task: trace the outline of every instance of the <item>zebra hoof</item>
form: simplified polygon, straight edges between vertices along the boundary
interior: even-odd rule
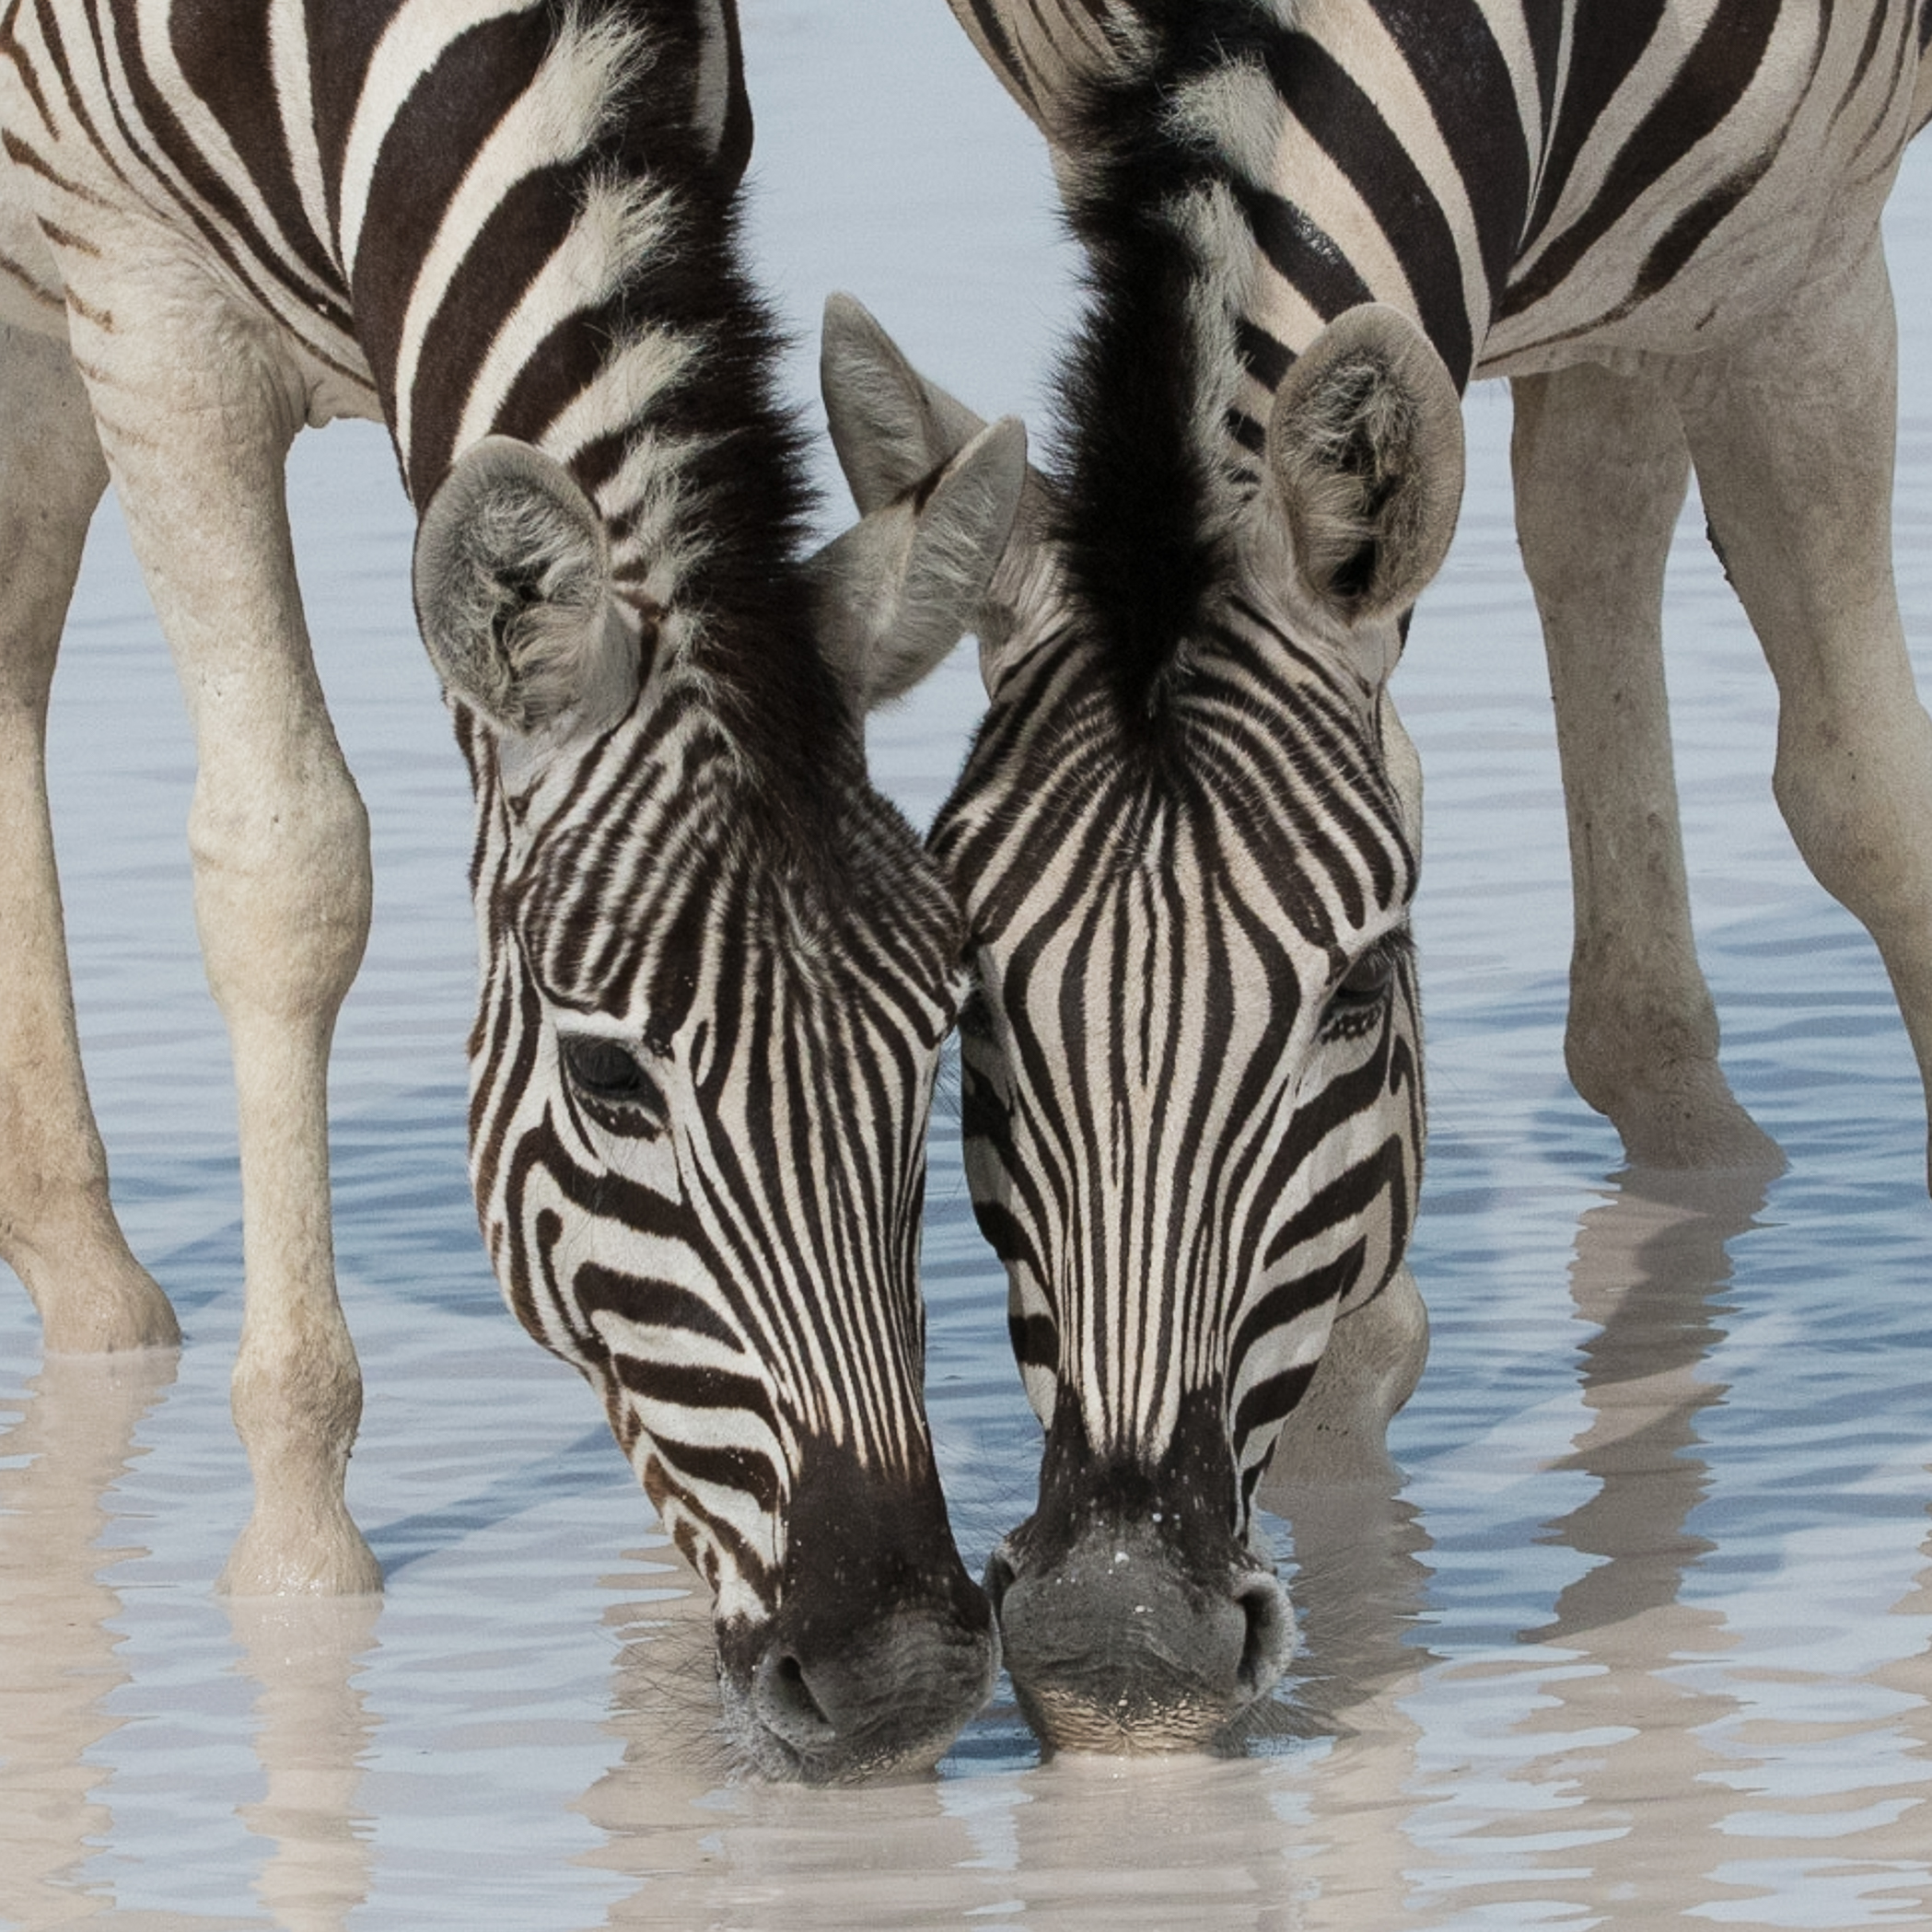
[[[257,1508],[236,1542],[215,1587],[218,1593],[232,1598],[380,1596],[384,1586],[380,1565],[344,1507],[326,1498],[305,1507]]]

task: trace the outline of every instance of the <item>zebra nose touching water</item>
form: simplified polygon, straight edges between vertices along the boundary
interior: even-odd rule
[[[820,556],[795,594],[838,647],[846,687],[792,693],[781,739],[679,692],[677,670],[636,678],[637,636],[614,606],[603,523],[568,475],[502,438],[475,446],[430,504],[418,534],[416,588],[426,643],[450,687],[469,695],[458,720],[480,808],[475,892],[484,977],[472,1045],[471,1166],[484,1236],[511,1306],[529,1332],[586,1375],[675,1543],[713,1589],[728,1725],[764,1769],[821,1777],[899,1766],[941,1749],[991,1687],[991,1617],[953,1548],[922,1409],[923,1322],[915,1278],[926,1118],[949,1006],[957,921],[900,817],[867,786],[853,735],[873,676],[904,677],[904,662],[855,653],[844,611],[877,595],[881,556],[926,608],[880,636],[903,650],[920,623],[939,623],[923,649],[951,647],[948,594],[982,579],[1019,486],[1019,442],[1002,431],[933,480],[922,506]],[[518,623],[576,611],[587,628],[572,692],[618,691],[615,709],[564,732],[567,756],[506,724],[530,681],[465,658],[480,634],[467,610],[516,584]],[[524,542],[535,524],[550,588],[537,607],[524,602],[527,557],[487,553],[499,518]],[[970,513],[944,584],[923,583],[933,541],[959,539],[962,488]],[[553,637],[534,657],[545,680],[555,675]]]
[[[1272,1458],[1291,1483],[1376,1468],[1383,1428],[1418,1374],[1426,1325],[1402,1256],[1414,1210],[1426,1128],[1410,907],[1420,849],[1420,773],[1387,694],[1414,603],[1447,552],[1462,479],[1459,392],[1472,375],[1515,380],[1518,522],[1549,654],[1577,883],[1568,1065],[1639,1163],[1775,1169],[1779,1153],[1730,1097],[1689,926],[1658,634],[1663,559],[1693,464],[1713,532],[1779,684],[1778,802],[1809,865],[1878,941],[1932,1092],[1932,734],[1900,634],[1890,559],[1895,339],[1877,219],[1904,145],[1932,114],[1932,9],[1774,0],[1430,6],[1329,0],[949,0],[993,71],[1047,137],[1090,297],[1063,370],[1055,481],[1033,478],[978,625],[990,709],[930,841],[964,913],[974,988],[961,1014],[966,1165],[980,1225],[1007,1268],[1014,1351],[1045,1436],[1037,1508],[995,1553],[988,1574],[1018,1696],[1050,1742],[1111,1751],[1205,1743],[1238,1728],[1284,1667],[1291,1620],[1270,1567],[1249,1545],[1253,1494]],[[863,508],[962,444],[979,424],[848,309],[827,349],[834,439]]]
[[[729,0],[468,0],[325,8],[49,0],[6,9],[0,41],[0,1251],[33,1295],[52,1350],[171,1345],[173,1312],[121,1237],[78,1061],[46,804],[42,732],[56,649],[87,526],[110,471],[187,695],[200,762],[190,831],[202,948],[234,1052],[242,1170],[246,1311],[233,1395],[256,1498],[224,1580],[238,1594],[377,1589],[381,1577],[343,1500],[362,1381],[335,1293],[324,1083],[333,1017],[359,963],[370,910],[367,824],[316,683],[288,546],[282,460],[300,426],[346,413],[385,420],[419,520],[416,608],[474,782],[481,996],[471,1040],[471,1169],[483,1231],[506,1297],[527,1329],[585,1374],[673,1537],[713,1591],[727,1718],[754,1764],[815,1779],[929,1763],[985,1697],[996,1656],[987,1603],[953,1548],[925,1422],[916,1262],[927,1111],[958,977],[959,916],[930,858],[866,776],[862,717],[952,647],[1001,551],[1024,476],[1018,425],[988,431],[814,559],[798,543],[808,505],[796,432],[774,399],[775,334],[738,260],[739,188],[751,131]]]

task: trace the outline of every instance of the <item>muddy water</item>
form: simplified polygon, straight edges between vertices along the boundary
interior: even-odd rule
[[[1567,1090],[1559,1060],[1568,910],[1554,745],[1505,493],[1506,396],[1472,399],[1473,480],[1461,539],[1417,624],[1402,685],[1430,780],[1429,852],[1420,916],[1431,1028],[1435,1140],[1416,1259],[1437,1333],[1428,1376],[1395,1430],[1401,1489],[1275,1525],[1307,1641],[1274,1739],[1240,1763],[1044,1763],[1002,1697],[929,1781],[821,1794],[733,1782],[709,1738],[704,1615],[578,1382],[531,1346],[500,1308],[471,1225],[459,1126],[471,976],[462,782],[407,615],[407,519],[380,437],[351,426],[303,439],[291,485],[321,667],[376,824],[378,911],[369,962],[344,1018],[335,1088],[341,1265],[370,1391],[351,1497],[390,1576],[382,1607],[236,1612],[209,1588],[246,1509],[246,1472],[225,1413],[240,1275],[231,1103],[219,1030],[195,962],[182,831],[192,764],[180,708],[111,516],[99,529],[56,695],[57,803],[92,1080],[130,1236],[176,1297],[190,1339],[174,1373],[41,1361],[24,1296],[0,1305],[0,1926],[592,1927],[1416,1927],[1920,1925],[1932,1920],[1932,1359],[1921,1105],[1903,1034],[1870,948],[1801,871],[1770,803],[1771,684],[1688,513],[1671,593],[1677,719],[1699,923],[1739,1092],[1791,1154],[1791,1172],[1760,1194],[1620,1182],[1615,1139]],[[1032,410],[1071,296],[1031,139],[935,6],[896,8],[890,35],[860,0],[752,0],[766,273],[802,332],[832,286],[860,292],[932,371],[987,408]],[[941,1111],[927,1245],[933,1415],[969,1563],[1029,1508],[1034,1434],[1005,1352],[1000,1283],[966,1213],[953,1124]],[[1932,148],[1914,157],[1891,215],[1906,347],[1899,528],[1907,623],[1932,677]],[[944,791],[978,697],[965,656],[874,733],[877,765],[916,817]]]

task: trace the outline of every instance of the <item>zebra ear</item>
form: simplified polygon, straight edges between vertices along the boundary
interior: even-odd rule
[[[827,299],[821,333],[821,386],[834,449],[860,514],[868,516],[913,490],[986,427],[983,418],[917,372],[876,319],[853,297],[835,293]]]
[[[1464,448],[1460,398],[1444,365],[1416,327],[1393,308],[1370,303],[1347,311],[1328,326],[1291,368],[1275,399],[1267,433],[1268,463],[1291,531],[1297,567],[1313,595],[1350,623],[1385,616],[1409,608],[1440,566],[1454,531],[1463,485]]]
[[[995,76],[1055,148],[1063,148],[1077,97],[1088,84],[1132,70],[1146,56],[1149,31],[1137,0],[1082,0],[1042,6],[1040,0],[948,0],[956,17]]]
[[[1027,480],[1025,430],[1018,419],[1009,417],[981,430],[933,473],[865,515],[858,524],[820,552],[810,565],[819,590],[819,644],[861,714],[902,694],[932,670],[975,623],[1008,542]]]
[[[698,19],[701,50],[692,114],[699,135],[709,145],[717,179],[722,187],[734,188],[742,178],[753,147],[753,122],[744,74],[741,41],[736,0],[699,0]]]
[[[635,648],[613,610],[609,540],[596,509],[565,470],[537,449],[512,437],[490,436],[471,447],[457,460],[419,518],[413,573],[417,620],[430,658],[447,689],[468,703],[501,732],[520,734],[619,709],[635,689]]]
[[[832,439],[856,505],[868,518],[912,495],[921,502],[930,479],[985,429],[980,415],[918,373],[875,319],[855,298],[834,294],[826,304],[820,373]],[[1007,643],[1019,619],[1019,607],[1037,588],[1035,565],[1048,547],[1053,510],[1051,487],[1036,470],[1023,466],[1017,511],[979,605],[966,618],[966,626],[978,634],[983,679],[990,694],[1003,673]]]

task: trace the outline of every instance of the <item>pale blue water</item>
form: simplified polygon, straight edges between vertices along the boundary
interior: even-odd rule
[[[0,1926],[592,1927],[1421,1927],[1919,1925],[1932,1920],[1932,1347],[1923,1122],[1916,1077],[1876,956],[1801,870],[1770,801],[1771,681],[1689,514],[1671,596],[1676,719],[1699,925],[1737,1088],[1793,1163],[1763,1197],[1654,1202],[1619,1189],[1614,1135],[1569,1092],[1560,1064],[1569,914],[1554,738],[1507,506],[1507,396],[1472,399],[1472,487],[1456,551],[1418,620],[1400,690],[1430,779],[1424,942],[1435,1132],[1416,1263],[1436,1326],[1429,1373],[1393,1433],[1404,1486],[1339,1539],[1304,1524],[1299,1733],[1242,1763],[1042,1763],[1004,1699],[968,1731],[933,1782],[828,1794],[728,1783],[710,1740],[704,1621],[589,1400],[504,1313],[474,1236],[461,1150],[462,1040],[471,1004],[464,784],[408,614],[408,520],[381,436],[354,425],[302,439],[291,491],[323,676],[376,825],[378,926],[343,1028],[335,1077],[338,1244],[369,1394],[350,1496],[390,1577],[379,1614],[239,1626],[209,1586],[246,1511],[246,1472],[226,1414],[240,1263],[227,1065],[194,950],[182,828],[192,772],[181,706],[111,516],[102,517],[57,689],[54,750],[71,925],[93,1087],[131,1239],[176,1297],[190,1338],[171,1387],[121,1394],[43,1378],[26,1298],[0,1295]],[[940,9],[762,0],[748,10],[760,122],[761,261],[801,336],[795,381],[809,395],[822,295],[853,288],[930,371],[983,409],[1039,412],[1048,356],[1073,301],[1042,157]],[[1034,1437],[1006,1350],[1002,1283],[967,1214],[953,1123],[941,1111],[927,1235],[933,1417],[969,1564],[1030,1507]],[[1932,677],[1932,148],[1920,148],[1891,211],[1905,360],[1898,530],[1907,628]],[[917,818],[944,794],[980,699],[970,651],[873,734],[876,767]]]

